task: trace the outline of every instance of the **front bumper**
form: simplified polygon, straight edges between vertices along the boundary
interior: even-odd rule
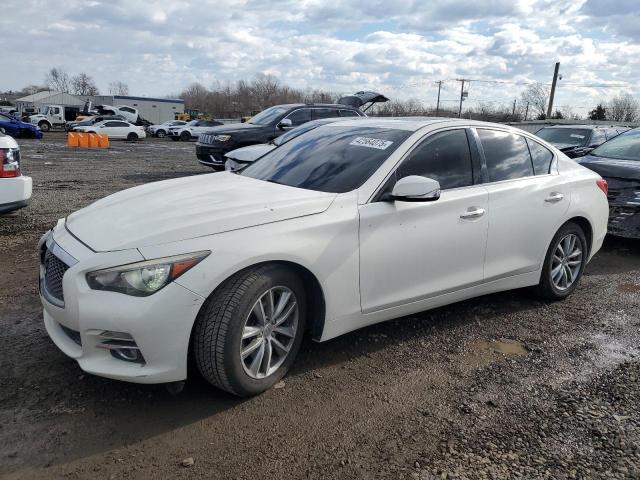
[[[40,296],[44,311],[44,323],[49,336],[62,352],[77,361],[81,369],[88,373],[109,378],[137,383],[162,383],[184,380],[187,375],[187,359],[191,329],[204,298],[174,282],[149,297],[133,297],[118,293],[90,290],[85,279],[86,273],[101,268],[139,261],[145,258],[136,250],[109,252],[94,252],[74,238],[64,227],[64,222],[59,222],[50,239],[43,237],[40,247],[53,242],[70,257],[59,255],[71,264],[62,277],[63,303],[58,298],[54,303],[46,291],[44,267],[41,266]],[[145,362],[129,362],[115,357],[104,345],[104,331],[121,332],[131,335]]]
[[[222,146],[202,144],[199,141],[196,145],[196,155],[200,163],[211,167],[216,170],[221,171],[225,169],[225,163],[226,161],[225,154],[234,148],[223,148]]]
[[[18,209],[27,206],[30,200],[32,193],[32,178],[24,175],[19,177],[9,178],[0,178],[0,213],[4,213]]]

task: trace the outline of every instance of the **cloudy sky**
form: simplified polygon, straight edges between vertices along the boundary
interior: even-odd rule
[[[415,98],[434,105],[437,91],[435,81],[444,79],[442,99],[452,106],[459,92],[458,78],[472,79],[469,88],[469,102],[511,103],[528,82],[550,82],[555,61],[561,61],[561,76],[555,105],[572,105],[574,112],[582,114],[596,102],[625,91],[640,96],[640,0],[292,0],[197,0],[143,1],[3,0],[0,18],[1,59],[0,90],[19,89],[28,84],[41,83],[49,67],[58,66],[73,74],[83,71],[94,77],[100,89],[106,92],[109,81],[120,80],[129,85],[131,94],[154,96],[177,92],[196,80],[206,85],[251,77],[257,73],[273,74],[283,82],[296,87],[324,88],[343,93],[364,89],[377,89],[392,98]],[[477,80],[499,81],[504,83],[490,83]]]

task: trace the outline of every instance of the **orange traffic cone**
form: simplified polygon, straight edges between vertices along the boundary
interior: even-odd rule
[[[88,140],[89,140],[88,134],[84,133],[78,133],[78,146],[84,148],[88,148],[89,146]]]
[[[78,137],[76,133],[74,133],[70,132],[69,134],[68,132],[67,146],[70,147],[78,147]]]
[[[98,134],[99,142],[99,148],[109,148],[109,139],[107,134]]]
[[[89,137],[88,142],[88,146],[91,148],[98,148],[100,147],[99,142],[99,138],[97,134],[93,133],[89,133],[88,136]]]

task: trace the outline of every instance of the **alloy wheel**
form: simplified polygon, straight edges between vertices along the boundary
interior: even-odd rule
[[[556,245],[551,261],[551,265],[550,274],[553,285],[560,291],[564,291],[571,287],[577,278],[581,268],[583,260],[583,253],[581,249],[581,243],[577,235],[571,233],[562,237]]]
[[[263,293],[255,303],[245,320],[242,332],[242,339],[240,343],[240,356],[245,373],[252,378],[257,379],[265,378],[276,372],[286,359],[294,343],[297,331],[299,315],[297,299],[292,290],[283,286],[275,286]]]

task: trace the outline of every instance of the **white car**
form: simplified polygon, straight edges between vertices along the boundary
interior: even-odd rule
[[[184,125],[178,126],[170,127],[167,134],[172,140],[177,141],[181,140],[186,141],[196,138],[202,133],[209,131],[213,127],[223,125],[222,122],[207,120],[192,120]]]
[[[125,105],[118,105],[114,106],[110,105],[100,105],[96,106],[92,109],[99,114],[106,115],[117,115],[121,116],[126,120],[132,123],[138,122],[139,118],[139,112],[136,108]]]
[[[144,127],[134,125],[128,122],[120,120],[108,120],[91,125],[74,127],[74,131],[79,132],[107,134],[110,139],[124,139],[132,141],[146,138]]]
[[[17,142],[11,137],[0,133],[0,214],[7,213],[21,208],[27,206],[30,200],[32,192],[32,179],[21,174],[20,163],[20,151]]]
[[[169,120],[161,124],[148,126],[147,129],[150,135],[155,136],[159,138],[162,138],[166,136],[168,132],[170,127],[178,127],[186,125],[187,122],[179,120]]]
[[[153,383],[184,381],[192,358],[200,374],[212,385],[241,396],[256,394],[272,386],[290,369],[305,333],[322,342],[358,328],[492,292],[531,286],[544,298],[565,299],[576,287],[586,264],[601,247],[607,228],[606,182],[532,134],[497,124],[451,119],[371,119],[344,120],[319,127],[273,150],[240,173],[223,172],[162,181],[118,192],[60,220],[40,241],[41,293],[46,329],[57,346],[89,373],[130,382]]]

